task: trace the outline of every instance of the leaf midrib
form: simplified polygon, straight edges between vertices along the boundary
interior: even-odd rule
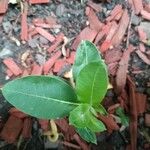
[[[92,86],[91,95],[90,103],[92,106],[93,97],[93,93],[94,85],[97,73],[99,69],[98,67],[95,73]]]
[[[43,99],[50,100],[57,102],[71,105],[78,106],[80,105],[78,103],[74,103],[62,100],[60,100],[53,98],[49,98],[44,96],[40,96],[32,94],[27,94],[22,92],[11,90],[5,90],[7,91],[20,94],[32,97],[35,97]]]

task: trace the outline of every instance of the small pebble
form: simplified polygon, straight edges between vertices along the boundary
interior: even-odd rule
[[[6,57],[12,56],[13,54],[11,50],[4,47],[2,50],[1,52],[0,50],[0,58],[2,58],[2,59]]]
[[[12,27],[11,23],[8,21],[7,22],[3,22],[2,25],[5,32],[8,33],[11,31]]]
[[[61,4],[57,6],[56,11],[56,15],[60,17],[63,16],[63,15],[66,10],[65,6],[63,5],[65,4]]]

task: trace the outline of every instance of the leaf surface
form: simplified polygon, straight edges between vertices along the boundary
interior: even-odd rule
[[[88,142],[90,142],[96,144],[97,144],[96,134],[89,129],[87,128],[77,128],[76,130],[78,134],[79,134],[81,138]]]
[[[99,53],[99,52],[94,44],[89,41],[85,40],[86,41],[82,41],[77,49],[76,55],[75,62],[73,66],[73,76],[76,81],[76,79],[80,71],[83,67],[89,63],[94,62],[101,61],[101,57]]]
[[[85,127],[89,129],[94,132],[101,132],[105,130],[106,130],[105,125],[93,115],[92,111],[93,112],[92,108],[93,109],[89,104],[80,104],[80,105],[70,112],[69,118],[69,122],[77,128],[85,128]]]
[[[5,85],[2,90],[4,97],[13,105],[17,108],[26,113],[32,116],[45,119],[51,119],[60,118],[68,115],[70,111],[74,109],[78,105],[76,102],[77,97],[72,87],[63,80],[62,79],[57,77],[43,76],[30,76],[18,79],[17,79],[10,82]]]
[[[116,109],[116,114],[120,117],[121,121],[121,123],[125,126],[129,126],[129,120],[128,116],[126,116],[123,108],[119,107]]]
[[[104,62],[92,62],[85,66],[80,72],[77,78],[76,83],[76,90],[78,98],[78,100],[82,103],[87,103],[93,106],[97,106],[103,99],[107,91],[108,81],[107,71]]]

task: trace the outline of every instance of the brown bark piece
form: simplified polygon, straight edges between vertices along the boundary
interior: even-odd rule
[[[119,49],[112,49],[108,51],[107,50],[104,56],[106,64],[108,64],[112,63],[117,62],[121,59],[122,55],[122,51]]]
[[[61,132],[66,136],[64,137],[66,141],[68,141],[72,140],[73,136],[74,136],[75,132],[74,128],[70,125],[69,124],[65,118],[61,119],[55,120],[55,122],[59,128]]]
[[[105,116],[100,115],[99,117],[98,115],[98,117],[106,126],[108,130],[119,130],[119,127],[111,115]]]
[[[147,38],[147,36],[143,29],[139,27],[137,28],[140,41],[145,42],[146,42]]]
[[[27,17],[27,9],[28,5],[27,2],[24,2],[24,3],[23,7],[24,5],[24,10],[21,15],[21,40],[23,41],[27,41],[28,39],[28,30]]]
[[[118,28],[118,24],[114,21],[113,20],[111,27],[107,36],[106,35],[106,40],[112,40],[112,39]]]
[[[115,76],[117,71],[118,66],[118,62],[115,62],[108,64],[108,68],[109,74],[112,74],[110,75]]]
[[[97,31],[93,30],[88,27],[84,28],[76,38],[73,43],[71,47],[72,49],[76,50],[79,44],[82,40],[88,40],[92,42],[93,42],[93,41],[95,38],[97,34]]]
[[[143,54],[145,53],[143,53],[139,50],[136,51],[137,54],[143,61],[144,62],[148,65],[150,65],[150,59],[148,59],[146,55]]]
[[[44,74],[48,74],[49,71],[53,66],[57,60],[61,55],[61,51],[57,51],[48,61],[47,60],[43,67]]]
[[[142,0],[132,0],[134,5],[135,10],[135,14],[137,14],[138,15],[141,11],[143,8]]]
[[[92,10],[94,9],[90,9],[88,14],[87,15],[90,26],[91,29],[96,31],[99,32],[103,25],[99,20],[94,11]]]
[[[130,54],[134,49],[130,44],[128,49],[124,51],[123,55],[119,63],[119,65],[116,76],[116,81],[117,89],[118,93],[121,93],[125,86],[126,82],[127,73],[128,69],[128,63],[130,56]]]
[[[20,75],[22,72],[22,71],[18,65],[16,64],[12,58],[7,58],[3,60],[3,62],[7,67],[7,68],[11,70],[12,73],[16,76]]]
[[[108,23],[102,27],[102,29],[97,35],[95,39],[94,43],[97,45],[100,40],[109,33],[110,27],[111,29],[111,22]]]
[[[8,8],[8,0],[0,0],[0,14],[2,14],[6,13],[6,12]]]
[[[127,9],[125,9],[123,13],[122,17],[119,23],[119,27],[116,33],[112,39],[112,45],[114,46],[118,46],[121,42],[126,31],[129,23],[129,17]]]
[[[32,70],[31,75],[42,75],[43,70],[43,66],[39,66],[38,64],[34,63],[32,67]]]
[[[144,113],[146,110],[146,102],[147,98],[145,94],[140,93],[136,93],[135,97],[136,96],[137,109],[137,113],[140,114]]]
[[[35,30],[41,35],[47,39],[51,42],[52,42],[56,39],[55,38],[54,36],[44,29],[40,27],[36,27]]]
[[[136,99],[135,90],[135,86],[133,82],[129,76],[127,79],[128,90],[129,92],[129,107],[130,111],[129,109],[130,113],[130,132],[131,146],[130,145],[131,150],[136,150],[137,148],[137,106]]]
[[[49,0],[29,0],[29,3],[32,4],[38,4],[49,3],[51,1]]]
[[[23,119],[28,116],[28,115],[15,108],[11,108],[9,111],[9,114],[20,119]]]
[[[87,5],[93,9],[93,10],[97,12],[101,12],[102,10],[102,8],[100,4],[95,3],[91,1],[88,1]]]
[[[113,20],[122,10],[122,6],[120,5],[116,5],[112,11],[111,10],[110,16],[106,18],[106,21],[109,22]]]
[[[80,146],[82,150],[90,150],[90,149],[87,143],[82,140],[79,136],[78,134],[74,134],[74,136],[73,136],[75,140]]]
[[[150,127],[150,114],[146,113],[145,116],[145,125],[148,127]]]
[[[107,36],[106,37],[105,41],[104,41],[100,47],[100,51],[103,52],[104,52],[109,49],[112,44],[111,41],[114,35],[118,28],[118,26],[116,22],[114,22],[116,21],[112,22],[112,24]]]
[[[63,33],[59,33],[61,34],[57,35],[55,40],[52,44],[48,49],[47,51],[50,53],[54,51],[54,49],[55,51],[57,47],[63,42],[64,38],[64,34]]]
[[[147,20],[150,20],[150,13],[144,10],[142,10],[141,13],[142,17]]]
[[[32,119],[30,118],[25,118],[23,126],[23,129],[22,134],[23,138],[31,138],[32,134],[31,135],[32,127]]]
[[[20,119],[11,115],[4,126],[4,129],[3,127],[1,134],[0,132],[0,137],[9,143],[14,143],[18,137],[23,127],[23,121]]]

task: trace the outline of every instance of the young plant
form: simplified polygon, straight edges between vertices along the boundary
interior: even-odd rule
[[[67,82],[59,77],[53,76],[29,76],[14,80],[8,83],[3,87],[2,92],[5,98],[13,105],[17,108],[29,115],[39,118],[46,119],[55,119],[62,118],[69,115],[69,123],[75,127],[80,136],[88,142],[96,143],[96,137],[95,132],[100,132],[106,130],[105,125],[99,120],[97,118],[98,113],[105,115],[107,113],[103,106],[100,104],[102,101],[107,91],[108,81],[108,76],[106,66],[99,53],[97,49],[91,42],[87,41],[82,41],[77,50],[75,62],[73,66],[73,76],[75,83],[75,89]]]

